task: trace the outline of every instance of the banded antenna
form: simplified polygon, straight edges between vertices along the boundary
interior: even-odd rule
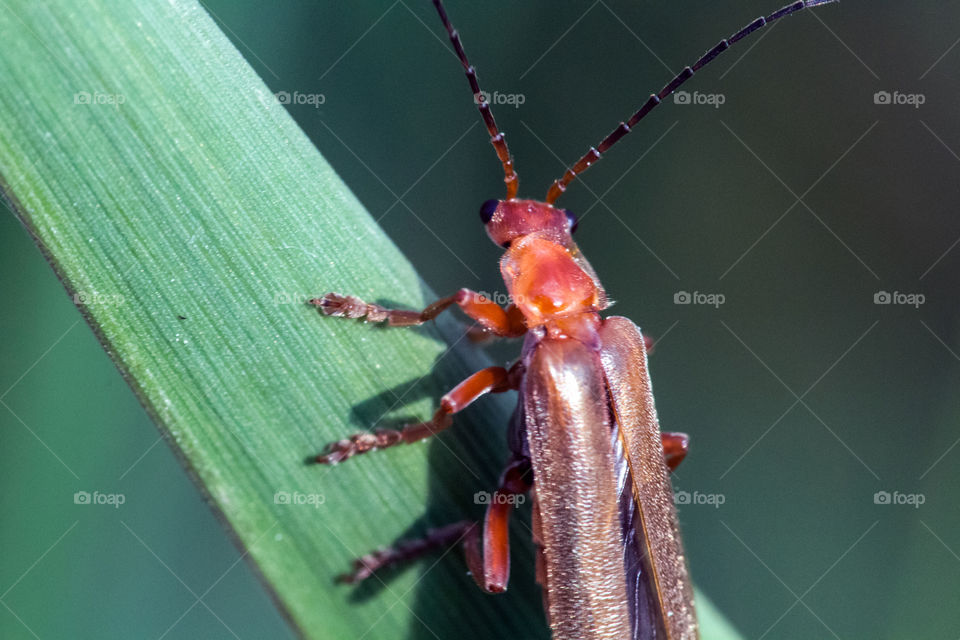
[[[455,51],[463,67],[481,115],[491,137],[491,142],[503,167],[506,186],[506,199],[513,199],[517,195],[519,180],[503,134],[498,129],[489,104],[478,83],[476,71],[467,58],[458,32],[449,21],[441,0],[434,0],[434,4],[445,27]]]
[[[639,110],[626,122],[622,122],[596,147],[591,147],[560,179],[556,180],[550,188],[546,197],[547,204],[553,204],[576,176],[582,173],[596,162],[610,148],[633,129],[638,122],[699,70],[717,57],[735,43],[772,22],[806,8],[829,3],[837,0],[806,0],[794,2],[774,12],[768,16],[758,18],[728,38],[721,41],[702,56],[691,66],[687,66],[656,94],[652,94]],[[435,4],[439,7],[439,0],[435,0]],[[461,57],[466,66],[465,59]]]

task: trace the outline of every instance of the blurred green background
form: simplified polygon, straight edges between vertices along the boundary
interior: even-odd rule
[[[676,104],[670,98],[566,193],[561,203],[582,216],[577,239],[622,313],[660,341],[650,362],[662,426],[691,433],[692,452],[675,477],[675,488],[691,498],[680,514],[694,579],[748,638],[936,638],[960,636],[960,534],[958,285],[960,281],[960,128],[956,116],[960,93],[960,5],[849,1],[793,17],[733,49],[687,84],[692,100],[724,104]],[[1,216],[0,469],[3,478],[0,577],[0,638],[52,637],[147,638],[232,638],[219,617],[242,638],[290,637],[290,632],[86,326],[17,219]],[[204,5],[272,89],[292,95],[291,113],[438,294],[466,287],[501,293],[496,247],[486,239],[475,213],[481,201],[502,195],[500,170],[430,2],[255,4],[218,0]],[[541,198],[552,180],[680,69],[718,39],[775,7],[765,2],[633,3],[609,0],[575,3],[497,1],[448,4],[484,89],[511,103],[494,108],[518,164],[522,196]],[[135,498],[106,517],[72,504],[74,491],[122,492]],[[723,294],[722,306],[674,304],[676,293]],[[880,291],[924,295],[923,305],[873,303]],[[922,97],[923,104],[876,104],[875,93]],[[491,349],[504,362],[518,352],[516,342]]]

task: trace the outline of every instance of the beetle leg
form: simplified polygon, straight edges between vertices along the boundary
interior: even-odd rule
[[[377,550],[354,560],[352,571],[338,576],[337,581],[355,585],[382,569],[416,559],[434,550],[449,547],[462,541],[468,566],[479,586],[489,592],[501,592],[505,590],[509,574],[509,554],[508,527],[510,510],[519,501],[505,497],[525,494],[530,488],[530,462],[525,459],[514,459],[501,476],[500,486],[490,499],[484,526],[481,552],[481,540],[478,523],[464,520],[436,529],[428,530],[427,535],[421,539],[402,541],[389,548]]]
[[[516,498],[525,494],[531,489],[531,472],[529,459],[515,459],[509,464],[501,477],[499,488],[490,496],[484,523],[483,536],[483,551],[480,555],[479,535],[475,529],[468,532],[464,539],[464,546],[467,563],[476,583],[485,591],[491,593],[500,593],[506,590],[510,571],[509,546],[509,534],[508,530],[510,514],[520,501]]]
[[[475,324],[470,327],[467,332],[467,337],[473,344],[484,344],[489,342],[496,338],[511,337],[518,337],[523,334],[526,330],[523,317],[521,311],[512,303],[504,309],[511,327],[511,333],[507,334],[499,333],[491,330],[480,323]]]
[[[387,322],[389,326],[403,327],[419,325],[433,319],[452,305],[458,305],[466,315],[477,321],[483,329],[501,337],[516,337],[522,335],[526,330],[522,315],[513,304],[505,309],[480,294],[468,289],[460,289],[457,293],[436,301],[421,311],[388,309],[379,305],[367,303],[357,297],[328,293],[320,298],[313,299],[308,302],[319,308],[325,315],[361,319],[367,322]]]
[[[670,471],[674,471],[687,455],[689,447],[689,437],[686,433],[672,432],[662,432],[661,437],[667,466]]]
[[[645,348],[645,350],[648,355],[652,353],[655,345],[654,339],[647,334],[643,333],[642,336]]]
[[[403,541],[390,548],[377,550],[354,560],[352,572],[339,575],[336,580],[343,583],[355,584],[365,580],[381,569],[413,560],[435,549],[449,547],[466,538],[476,529],[476,523],[465,520],[436,529],[428,530],[427,535],[422,539]]]
[[[488,393],[497,393],[518,388],[521,375],[520,364],[515,364],[509,371],[502,367],[491,367],[483,369],[471,375],[443,397],[440,402],[440,406],[429,421],[405,425],[400,430],[386,429],[376,429],[372,432],[364,432],[328,445],[325,452],[315,458],[316,463],[335,464],[356,455],[404,443],[412,443],[435,434],[448,428],[452,423],[452,415],[462,410],[479,398]]]

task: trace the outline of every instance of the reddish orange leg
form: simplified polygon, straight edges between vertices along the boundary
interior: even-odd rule
[[[486,494],[488,505],[484,523],[482,555],[480,551],[479,535],[476,529],[470,530],[464,540],[464,547],[467,564],[478,586],[485,591],[491,593],[500,593],[506,590],[510,571],[509,544],[509,534],[508,530],[510,514],[522,501],[523,496],[530,490],[532,478],[529,459],[515,459],[508,466],[501,477],[500,486],[492,495]]]
[[[644,343],[646,351],[648,355],[652,353],[655,345],[654,339],[648,335],[644,333],[642,336]]]
[[[499,367],[490,367],[474,373],[445,395],[440,402],[440,406],[430,420],[424,422],[408,424],[398,430],[388,429],[376,429],[372,432],[364,432],[328,445],[324,453],[317,456],[315,461],[324,464],[336,464],[353,456],[403,443],[412,443],[440,432],[452,425],[452,415],[462,410],[479,398],[488,393],[497,393],[518,388],[520,379],[520,365],[516,364],[509,370]]]
[[[468,567],[478,585],[486,591],[496,593],[505,591],[509,575],[509,551],[508,528],[510,511],[521,502],[516,496],[521,496],[531,489],[529,460],[514,460],[507,468],[501,478],[500,487],[493,495],[485,494],[489,500],[482,539],[482,549],[478,524],[466,520],[428,531],[423,539],[403,541],[390,548],[374,551],[353,561],[353,571],[338,576],[338,581],[350,584],[360,583],[382,569],[411,561],[437,549],[447,548],[459,542],[463,544]]]
[[[471,326],[467,332],[467,336],[470,341],[475,344],[483,344],[488,342],[495,338],[510,337],[518,337],[526,332],[526,328],[523,316],[519,309],[514,304],[510,304],[504,310],[511,328],[511,333],[507,334],[499,334],[490,330],[480,323]]]
[[[661,437],[667,466],[670,471],[674,471],[687,455],[689,447],[689,437],[686,433],[672,432],[662,432]]]
[[[518,337],[527,331],[521,313],[512,304],[506,310],[480,294],[467,289],[460,289],[456,294],[438,300],[419,312],[415,311],[390,309],[374,304],[367,303],[356,297],[329,293],[320,298],[310,300],[308,303],[318,307],[325,315],[355,319],[363,319],[367,322],[387,322],[389,326],[399,327],[420,325],[433,319],[446,309],[457,304],[466,315],[477,321],[483,329],[501,337]]]

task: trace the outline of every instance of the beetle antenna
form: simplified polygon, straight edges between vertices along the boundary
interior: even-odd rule
[[[774,12],[766,17],[759,17],[726,39],[722,40],[704,54],[691,66],[687,66],[656,94],[652,94],[639,110],[635,112],[627,122],[622,122],[596,147],[591,147],[560,179],[556,180],[550,188],[546,197],[547,204],[553,204],[576,176],[582,173],[600,159],[601,155],[627,134],[645,116],[665,98],[672,93],[698,71],[735,43],[772,22],[806,8],[829,3],[837,0],[806,0],[794,2]]]
[[[491,142],[503,167],[507,192],[506,199],[512,199],[517,196],[519,178],[516,172],[503,134],[498,129],[485,93],[481,91],[477,78],[476,69],[468,62],[458,31],[451,25],[441,0],[432,0],[445,27],[455,51],[463,67],[476,103],[491,138]]]

